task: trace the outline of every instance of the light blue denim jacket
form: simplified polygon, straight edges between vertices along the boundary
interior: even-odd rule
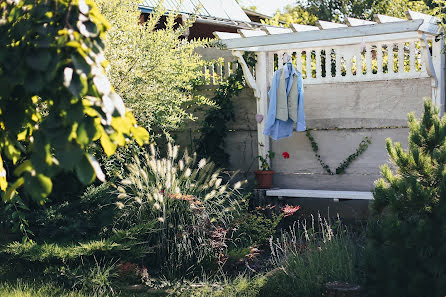
[[[264,133],[266,135],[270,135],[275,140],[288,137],[292,135],[294,123],[291,119],[284,121],[276,119],[277,88],[279,87],[280,74],[283,68],[286,85],[286,94],[289,95],[295,75],[297,76],[298,82],[297,89],[298,87],[298,120],[296,124],[296,131],[306,131],[306,126],[304,110],[304,98],[303,81],[301,73],[297,71],[291,63],[288,63],[275,72],[270,90],[268,94],[270,100],[268,113]]]

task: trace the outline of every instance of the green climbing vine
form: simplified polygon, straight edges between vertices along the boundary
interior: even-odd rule
[[[200,130],[200,137],[196,142],[198,155],[204,157],[209,157],[218,167],[227,167],[229,164],[229,155],[224,151],[225,138],[228,133],[228,128],[227,124],[230,120],[234,120],[234,111],[233,104],[231,100],[234,97],[239,95],[245,85],[245,82],[243,72],[240,66],[228,77],[228,80],[221,84],[215,92],[215,96],[211,99],[215,102],[215,107],[213,107],[207,111]],[[244,58],[248,66],[253,67],[256,63],[255,54],[248,52],[244,54]]]
[[[311,144],[315,156],[323,168],[328,174],[332,175],[337,174],[341,174],[345,173],[345,170],[349,167],[352,162],[365,152],[371,142],[370,138],[366,136],[361,142],[355,152],[347,157],[333,172],[330,168],[321,158],[319,152],[319,148],[314,138],[311,134],[307,129],[306,134]]]

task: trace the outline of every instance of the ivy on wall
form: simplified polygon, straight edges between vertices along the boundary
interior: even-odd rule
[[[227,80],[218,87],[212,100],[215,102],[215,106],[211,108],[207,111],[200,130],[200,138],[196,141],[197,147],[197,153],[203,157],[210,158],[218,167],[229,167],[229,156],[225,151],[225,138],[229,131],[227,123],[234,119],[234,111],[233,104],[231,100],[234,96],[238,96],[245,85],[244,75],[240,65],[228,78]],[[243,55],[244,59],[249,67],[253,67],[256,63],[255,54],[247,52]]]
[[[365,152],[371,142],[370,138],[366,136],[361,142],[355,152],[347,157],[333,172],[330,168],[321,158],[319,152],[319,148],[314,138],[309,130],[307,129],[306,134],[311,144],[315,156],[321,165],[324,170],[330,175],[339,174],[343,174],[353,161],[357,159],[359,156]]]

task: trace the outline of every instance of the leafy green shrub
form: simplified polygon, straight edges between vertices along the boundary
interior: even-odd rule
[[[388,165],[381,166],[382,178],[377,180],[372,207],[374,216],[371,222],[368,235],[367,280],[367,290],[370,296],[443,296],[446,291],[446,245],[446,122],[446,118],[438,118],[439,109],[433,106],[430,100],[425,100],[424,113],[420,121],[416,120],[414,114],[409,115],[409,147],[405,151],[399,143],[392,144],[391,140],[387,138],[387,151],[394,166],[395,174]]]
[[[256,245],[260,246],[267,245],[271,237],[276,234],[277,228],[283,217],[280,213],[279,215],[272,213],[268,215],[264,210],[256,210],[252,212],[246,212],[240,216],[237,220],[237,230],[234,235],[235,240],[237,241],[236,243],[244,247],[252,246]]]
[[[267,282],[262,288],[260,296],[301,296],[311,297],[321,296],[325,282],[338,281],[353,283],[360,283],[359,265],[360,253],[360,241],[341,224],[334,230],[329,222],[319,216],[315,227],[314,218],[308,227],[306,221],[299,221],[290,228],[289,232],[283,232],[280,237],[270,241],[270,247],[272,254],[272,263],[279,269],[270,274]]]
[[[103,53],[104,48],[102,40],[106,31],[108,24],[98,10],[94,2],[90,0],[72,1],[22,0],[18,1],[2,1],[0,8],[1,21],[0,26],[0,75],[0,188],[3,201],[10,201],[20,190],[20,197],[25,200],[32,200],[44,205],[53,187],[52,179],[61,171],[70,172],[74,171],[82,184],[89,184],[97,178],[103,181],[105,177],[96,159],[87,151],[90,146],[96,146],[108,156],[114,153],[117,147],[122,146],[134,139],[141,145],[148,140],[148,133],[144,128],[138,127],[132,113],[126,110],[121,98],[113,89],[105,74],[106,63]]]
[[[56,191],[50,198],[49,202],[43,207],[33,209],[27,215],[30,229],[34,232],[36,240],[40,242],[47,241],[66,242],[74,240],[88,240],[98,238],[98,235],[107,235],[112,228],[116,210],[114,203],[116,196],[112,194],[114,190],[109,183],[105,183],[98,186],[91,186],[86,189],[84,193],[64,196],[62,191]],[[66,201],[67,196],[72,198]]]
[[[110,80],[127,105],[131,107],[139,123],[149,129],[152,135],[163,134],[168,136],[169,132],[179,128],[185,120],[194,118],[188,109],[189,106],[199,104],[210,104],[210,101],[200,96],[195,96],[193,90],[196,83],[203,77],[202,68],[206,63],[194,50],[209,44],[208,40],[186,40],[184,35],[195,20],[194,16],[190,18],[183,24],[178,26],[175,21],[178,16],[174,13],[169,13],[165,19],[166,10],[162,7],[157,7],[144,25],[139,24],[141,12],[138,8],[138,2],[123,0],[97,0],[98,7],[110,23],[111,27],[106,36],[105,45],[105,56],[110,62],[110,67],[107,74]]]
[[[179,147],[169,145],[167,157],[159,159],[153,145],[149,153],[146,153],[143,158],[135,157],[134,163],[128,165],[128,172],[125,177],[117,186],[118,198],[117,206],[122,209],[118,224],[124,228],[136,227],[143,222],[153,222],[156,226],[151,232],[151,240],[147,247],[152,253],[149,267],[161,267],[161,272],[168,277],[184,276],[192,272],[202,265],[218,262],[220,265],[224,263],[227,244],[227,234],[233,219],[239,208],[238,203],[240,196],[238,190],[244,182],[237,182],[233,187],[221,177],[221,171],[215,168],[214,164],[202,159],[198,162],[195,155],[191,157],[187,152],[179,159]]]

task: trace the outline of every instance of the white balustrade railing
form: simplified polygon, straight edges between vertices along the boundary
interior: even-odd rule
[[[428,76],[423,55],[425,54],[420,39],[412,39],[410,40],[401,40],[356,44],[352,44],[328,47],[310,48],[301,48],[294,50],[271,52],[267,55],[268,63],[273,66],[267,67],[271,81],[273,71],[278,69],[278,65],[283,65],[283,54],[287,53],[293,57],[293,63],[302,74],[305,84],[340,83],[344,82],[371,81],[397,79],[424,78]]]
[[[213,48],[205,48],[201,49],[196,49],[196,52],[202,56],[203,60],[210,62],[203,67],[202,71],[203,75],[202,79],[203,87],[206,88],[211,88],[219,85],[227,79],[231,74],[235,72],[238,66],[238,63],[236,59],[229,50],[221,50]]]

